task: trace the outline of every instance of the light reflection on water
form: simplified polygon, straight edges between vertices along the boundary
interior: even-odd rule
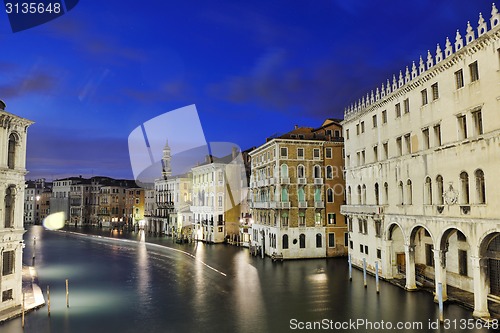
[[[153,238],[143,234],[120,235],[140,242],[122,242],[114,240],[70,236],[63,233],[43,231],[35,226],[26,233],[26,240],[37,233],[36,254],[40,285],[44,291],[50,284],[52,317],[48,320],[46,307],[29,314],[26,319],[25,333],[83,333],[118,332],[122,333],[207,332],[289,332],[289,322],[292,317],[302,321],[323,319],[342,320],[365,318],[372,320],[426,322],[437,317],[437,308],[430,294],[420,292],[408,293],[382,281],[379,296],[375,292],[374,279],[368,278],[368,288],[364,288],[362,273],[354,270],[352,283],[348,279],[347,266],[344,259],[288,261],[277,263],[250,256],[247,249],[223,245],[187,244],[181,246],[172,242],[169,238]],[[445,309],[445,317],[461,319],[471,317],[470,311],[449,304]],[[0,326],[1,333],[22,333],[20,319],[15,319]],[[149,245],[143,241],[155,242],[180,249],[196,256],[196,260],[185,253],[161,247]],[[65,278],[70,278],[70,309],[65,306]],[[33,244],[27,241],[26,259],[30,260]],[[465,332],[485,332],[478,330]]]

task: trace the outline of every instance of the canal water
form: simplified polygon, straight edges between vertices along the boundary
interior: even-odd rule
[[[375,290],[375,279],[368,276],[368,286],[364,289],[362,272],[353,269],[353,280],[349,281],[346,259],[332,259],[289,261],[273,263],[269,258],[263,259],[250,256],[247,249],[228,245],[210,245],[198,243],[176,245],[169,237],[146,237],[138,233],[123,234],[103,232],[116,239],[43,230],[41,226],[31,226],[25,235],[25,264],[31,264],[33,252],[40,285],[45,294],[46,287],[51,286],[51,317],[47,317],[47,306],[27,315],[24,332],[19,318],[0,325],[0,333],[32,332],[37,333],[88,333],[113,332],[128,333],[205,332],[288,332],[315,324],[318,331],[361,332],[489,332],[485,329],[469,329],[465,325],[472,322],[471,312],[456,305],[445,305],[445,317],[448,321],[448,328],[432,329],[438,317],[438,308],[430,294],[425,292],[407,292],[386,282],[381,282],[379,295]],[[69,279],[70,307],[66,308],[65,279]],[[397,325],[404,325],[409,329],[397,329]]]

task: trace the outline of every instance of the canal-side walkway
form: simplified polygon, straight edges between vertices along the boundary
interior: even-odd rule
[[[45,305],[45,300],[41,289],[38,284],[38,279],[36,269],[32,266],[23,266],[22,275],[22,291],[25,296],[25,313],[39,308]],[[0,312],[0,323],[10,319],[18,317],[22,315],[22,306],[18,306],[13,308],[5,310]]]

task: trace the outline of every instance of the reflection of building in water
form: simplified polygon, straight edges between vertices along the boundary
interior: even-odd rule
[[[23,237],[24,230],[23,225],[24,196],[25,186],[27,129],[33,122],[6,112],[4,103],[0,101],[0,154],[0,167],[2,171],[0,178],[0,265],[0,312],[6,310],[20,308],[22,301],[22,259]]]
[[[366,260],[369,270],[373,272],[378,262],[381,275],[387,279],[406,278],[406,289],[412,290],[424,284],[437,286],[442,283],[444,300],[447,296],[447,285],[474,293],[474,316],[489,317],[488,300],[499,301],[500,294],[500,213],[496,206],[500,198],[500,189],[495,182],[500,176],[500,119],[499,115],[500,57],[500,16],[494,6],[489,23],[480,16],[479,26],[474,30],[469,23],[464,37],[458,31],[453,43],[448,38],[443,49],[438,46],[435,55],[428,54],[396,77],[347,109],[343,123],[346,152],[347,204],[341,207],[349,222],[350,247],[349,251],[354,265],[359,266]]]
[[[280,136],[267,139],[267,142],[249,153],[251,158],[250,201],[253,221],[252,232],[252,245],[260,249],[267,255],[285,259],[300,258],[316,258],[345,255],[347,251],[347,230],[344,218],[340,213],[340,206],[344,201],[343,158],[343,146],[342,129],[337,120],[327,119],[320,128],[296,127],[290,132]]]

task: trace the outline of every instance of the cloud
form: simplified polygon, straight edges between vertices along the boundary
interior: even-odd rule
[[[131,170],[129,162],[127,140],[118,138],[108,137],[99,137],[77,136],[70,130],[58,130],[46,128],[33,128],[30,132],[30,136],[37,132],[43,132],[43,135],[37,135],[37,141],[28,139],[27,156],[27,171],[34,170],[34,172],[30,172],[29,178],[43,177],[50,178],[59,178],[69,174],[73,175],[78,174],[99,174],[112,175],[116,177],[131,177]]]
[[[54,76],[45,72],[37,71],[38,72],[31,73],[22,78],[18,77],[13,79],[9,82],[0,85],[0,93],[3,98],[11,98],[20,96],[24,96],[30,94],[49,94],[55,89],[57,85],[58,79]]]
[[[190,95],[190,90],[187,84],[182,80],[173,80],[171,81],[167,81],[159,84],[158,88],[138,89],[125,88],[122,91],[126,98],[130,98],[137,101],[141,103],[156,103],[161,102],[172,101],[187,100]]]

